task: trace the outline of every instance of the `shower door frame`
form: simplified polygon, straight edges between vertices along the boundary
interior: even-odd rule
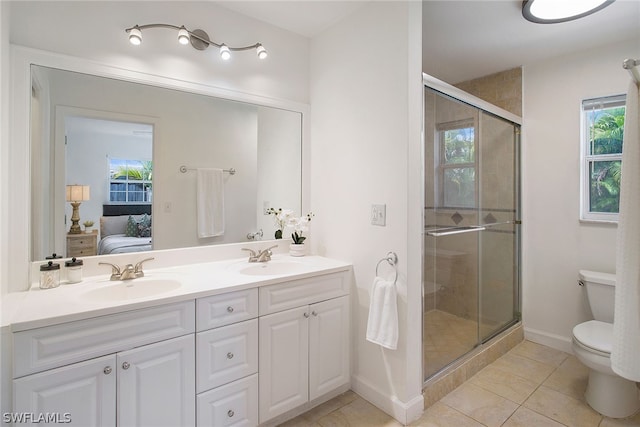
[[[519,226],[521,222],[521,172],[520,168],[521,162],[521,136],[522,118],[518,116],[425,73],[423,73],[423,108],[425,104],[425,89],[428,88],[485,112],[519,126],[514,128],[514,152],[515,206],[515,218],[514,225]],[[515,231],[513,244],[516,254],[514,260],[516,264],[517,272],[514,272],[514,310],[515,318],[505,326],[495,331],[484,339],[480,333],[480,322],[478,318],[478,332],[477,341],[479,345],[491,339],[521,320],[521,277],[522,273],[521,262],[521,232]],[[431,378],[436,377],[449,366],[474,351],[470,351],[459,357],[428,378],[422,374],[422,379],[425,383]],[[423,137],[422,146],[423,158],[426,149],[425,144],[425,135],[426,129],[423,128]],[[422,256],[422,265],[421,270],[422,282],[421,286],[424,286],[424,256]],[[425,195],[424,188],[426,181],[425,171],[423,168],[423,177],[422,181],[423,189],[422,194]],[[478,299],[478,317],[481,315],[481,299],[479,294]],[[422,214],[422,230],[425,231],[425,216]],[[424,353],[421,366],[424,366]],[[424,326],[423,328],[423,343],[424,341]],[[425,249],[423,241],[423,255]],[[423,119],[426,114],[423,110]],[[424,317],[424,305],[422,311]],[[421,302],[424,304],[424,297]],[[425,206],[424,199],[422,205]]]

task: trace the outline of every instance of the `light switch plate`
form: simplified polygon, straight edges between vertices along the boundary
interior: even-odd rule
[[[371,225],[386,226],[386,204],[373,204],[371,208]]]

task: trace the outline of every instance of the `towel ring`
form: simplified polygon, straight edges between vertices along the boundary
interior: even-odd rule
[[[394,284],[396,284],[398,276],[398,273],[396,265],[398,261],[398,259],[397,254],[393,252],[389,252],[385,258],[379,260],[377,264],[376,263],[376,267],[375,272],[377,277],[378,275],[378,269],[381,263],[385,261],[391,266],[394,268],[395,275],[394,280]]]

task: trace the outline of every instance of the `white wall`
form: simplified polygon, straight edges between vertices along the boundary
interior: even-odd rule
[[[312,167],[311,200],[316,216],[311,240],[314,248],[322,255],[350,261],[354,264],[355,286],[352,290],[354,356],[352,382],[354,390],[401,421],[409,421],[422,411],[420,349],[420,294],[419,263],[408,259],[413,254],[419,255],[421,209],[409,210],[413,201],[421,202],[419,187],[421,102],[420,2],[371,2],[312,40],[311,49]],[[397,351],[386,350],[365,340],[371,286],[377,262],[390,251],[396,252],[399,258],[399,301],[400,338]],[[386,227],[370,225],[370,204],[386,204]],[[381,265],[380,274],[390,273],[389,265]]]
[[[9,171],[8,173],[9,157],[9,67],[10,60],[9,53],[9,8],[7,2],[0,2],[0,196],[0,235],[7,236],[9,226],[7,212],[9,205],[7,196],[9,189]],[[4,294],[8,288],[8,270],[2,261],[6,259],[8,250],[9,242],[5,239],[0,239],[0,295]]]
[[[11,43],[117,65],[124,68],[229,89],[299,102],[308,103],[308,39],[218,6],[212,2],[168,1],[85,2],[81,1],[11,1]],[[212,40],[232,46],[251,45],[259,41],[267,48],[270,57],[260,62],[253,51],[236,52],[230,61],[222,61],[214,47],[201,51],[177,44],[177,33],[169,29],[150,29],[143,31],[143,43],[139,46],[130,45],[124,29],[140,24],[161,23],[185,26],[192,30],[197,28],[205,30]]]
[[[256,209],[257,224],[256,228],[263,230],[263,239],[274,239],[276,228],[273,215],[264,215],[265,204],[275,209],[292,209],[297,216],[304,215],[300,211],[301,207],[302,181],[302,153],[300,149],[296,150],[295,147],[301,148],[299,143],[302,133],[302,118],[300,114],[270,108],[258,107],[258,137],[257,194],[257,204]],[[283,238],[288,238],[288,234],[283,234]],[[292,232],[286,229],[285,233]]]
[[[626,93],[630,76],[622,67],[623,58],[640,57],[640,45],[636,39],[629,41],[582,52],[527,66],[523,70],[523,150],[522,154],[523,172],[523,317],[526,337],[570,352],[571,330],[577,324],[591,318],[584,291],[577,283],[579,269],[615,272],[615,252],[616,226],[579,222],[580,192],[580,107],[583,99]]]

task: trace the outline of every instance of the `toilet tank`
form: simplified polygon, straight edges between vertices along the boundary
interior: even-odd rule
[[[585,286],[590,307],[595,320],[612,323],[614,318],[614,301],[616,277],[615,274],[597,272],[585,270],[579,270],[579,278],[582,284]]]

